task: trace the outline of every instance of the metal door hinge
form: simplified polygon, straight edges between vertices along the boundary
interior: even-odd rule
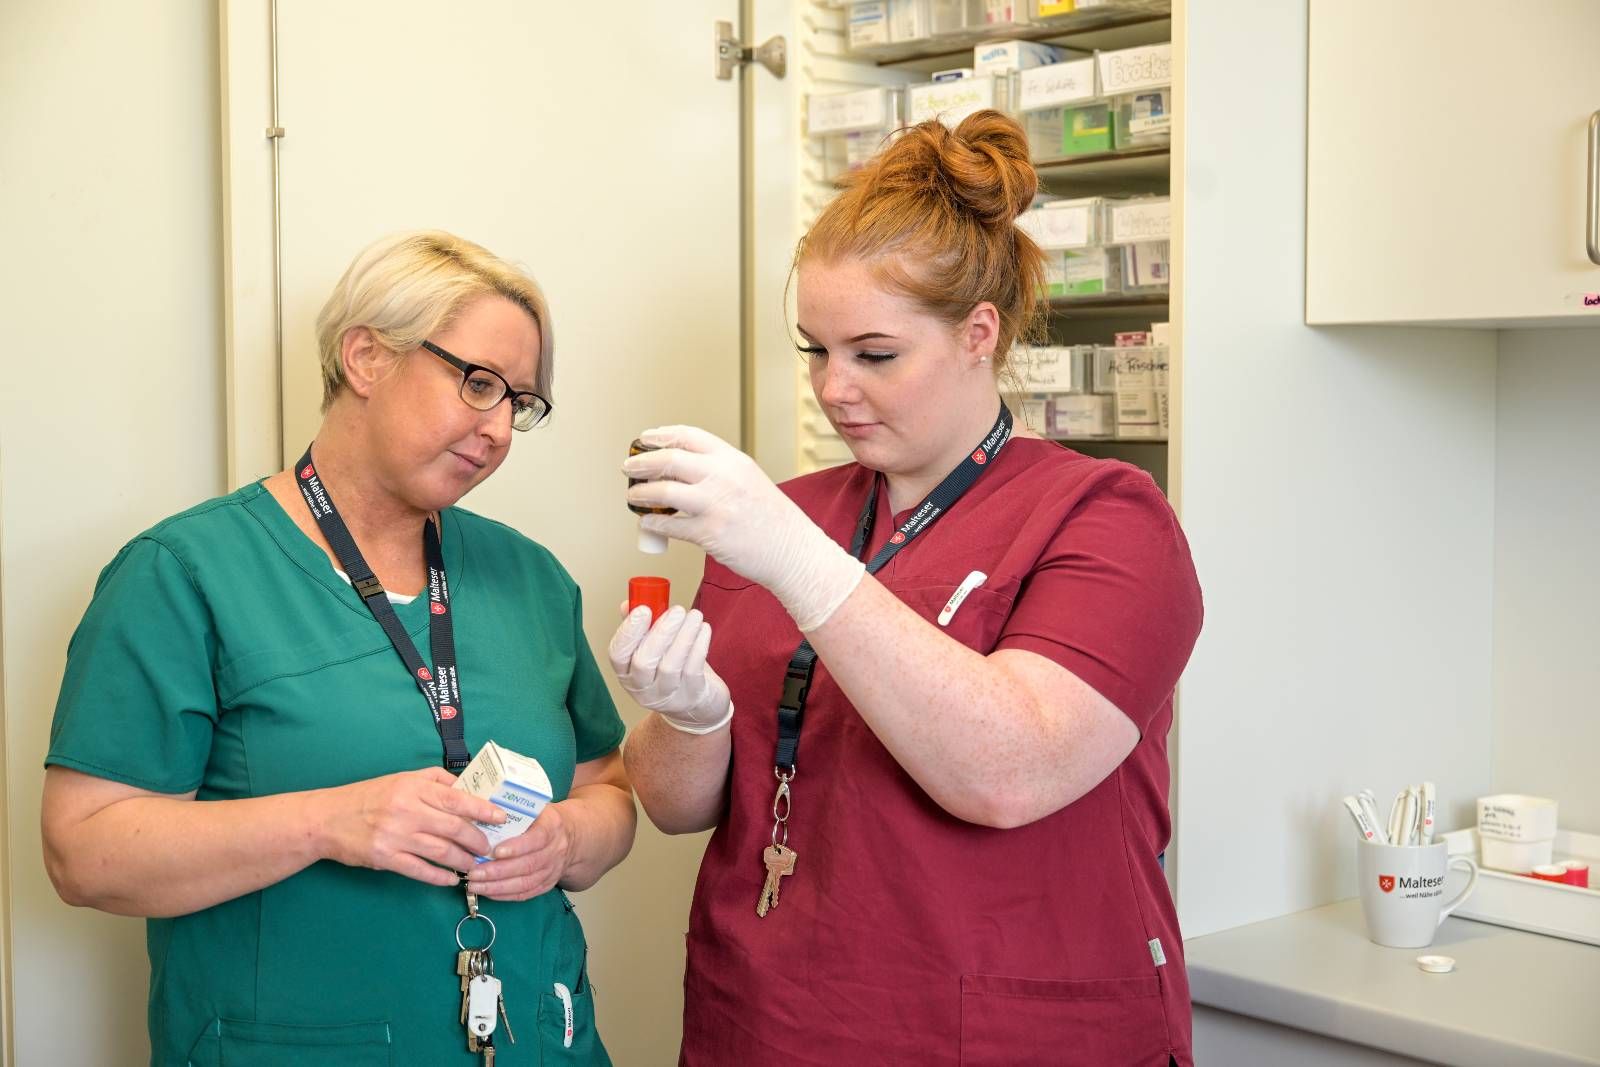
[[[753,48],[743,46],[734,33],[732,22],[718,21],[715,25],[714,49],[716,77],[720,80],[731,80],[736,65],[757,61],[778,79],[786,75],[786,40],[782,35],[774,36],[760,46]]]

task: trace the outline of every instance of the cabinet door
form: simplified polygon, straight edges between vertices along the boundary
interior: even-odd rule
[[[1600,106],[1600,4],[1589,0],[1543,0],[1535,5],[1469,0],[1444,5],[1414,0],[1311,0],[1309,27],[1306,319],[1311,324],[1406,322],[1526,324],[1542,320],[1600,319],[1600,265],[1591,262],[1586,247],[1590,119]],[[1249,102],[1240,101],[1241,119],[1248,121]]]

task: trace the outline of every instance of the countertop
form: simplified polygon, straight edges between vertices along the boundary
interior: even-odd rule
[[[1384,948],[1367,940],[1359,899],[1353,899],[1197,938],[1185,942],[1193,1002],[1425,1060],[1471,1067],[1600,1065],[1600,947],[1452,917],[1444,922],[1432,946],[1422,949]],[[1422,972],[1414,961],[1422,953],[1454,956],[1457,968],[1447,975]]]

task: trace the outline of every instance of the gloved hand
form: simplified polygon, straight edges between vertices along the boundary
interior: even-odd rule
[[[856,588],[866,568],[824,533],[760,469],[751,458],[709,432],[685,425],[646,430],[639,439],[658,449],[629,457],[622,469],[631,478],[645,480],[627,491],[629,504],[673,508],[677,515],[644,515],[641,525],[644,529],[694,543],[734,571],[770,589],[804,632],[820,627]]]
[[[699,611],[673,606],[651,626],[649,608],[637,607],[623,619],[607,650],[612,667],[623,688],[643,707],[658,712],[672,726],[689,734],[708,734],[728,724],[734,712],[728,686],[706,662],[712,631]]]

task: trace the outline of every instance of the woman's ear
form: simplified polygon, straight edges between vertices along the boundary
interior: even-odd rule
[[[346,386],[355,394],[363,398],[369,397],[373,389],[393,368],[397,355],[381,344],[368,327],[358,326],[346,331],[341,342],[341,358]]]
[[[963,326],[964,353],[969,368],[989,363],[995,354],[999,332],[999,317],[997,308],[992,302],[984,301],[977,304],[969,314]]]

